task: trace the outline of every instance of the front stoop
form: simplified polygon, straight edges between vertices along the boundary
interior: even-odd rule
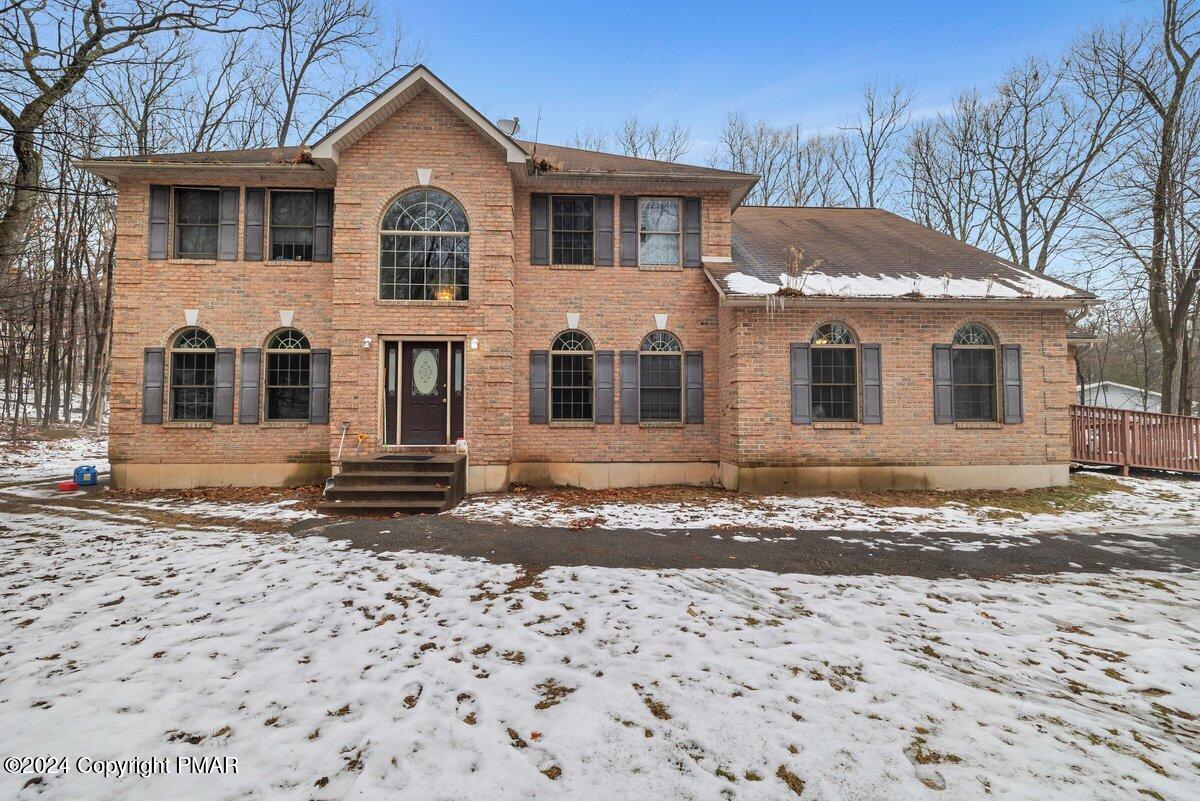
[[[344,460],[318,509],[326,514],[347,514],[376,515],[438,513],[454,507],[465,495],[466,475],[466,455],[457,453],[429,453],[425,454],[389,454],[367,459]]]

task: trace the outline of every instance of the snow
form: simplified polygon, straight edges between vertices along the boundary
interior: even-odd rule
[[[803,799],[926,799],[935,786],[943,799],[1040,799],[1183,798],[1195,793],[1195,714],[1200,708],[1200,580],[1195,573],[1131,573],[988,580],[783,575],[741,570],[552,569],[526,582],[515,567],[414,552],[373,554],[322,538],[151,523],[138,508],[80,519],[0,490],[0,565],[0,754],[111,758],[218,755],[238,758],[237,775],[125,777],[52,775],[21,793],[30,775],[0,775],[0,797],[76,798],[439,799],[797,798],[784,779],[804,782]]]
[[[739,271],[728,274],[723,279],[726,289],[733,294],[757,296],[773,295],[783,289],[793,290],[807,296],[827,296],[861,298],[893,298],[908,297],[1002,299],[1035,298],[1043,299],[1075,297],[1078,293],[1075,289],[1002,265],[1009,274],[986,280],[904,273],[892,275],[833,275],[814,270],[805,272],[798,276],[781,273],[777,282],[771,282]]]
[[[1200,480],[1121,478],[1100,473],[1088,473],[1114,482],[1114,490],[1094,497],[1095,510],[1036,514],[984,506],[972,506],[949,499],[937,507],[876,506],[841,496],[716,496],[714,502],[669,502],[657,503],[611,502],[563,504],[535,493],[471,497],[447,513],[470,520],[528,526],[568,527],[581,520],[589,526],[610,529],[692,529],[719,528],[917,533],[933,531],[974,532],[999,538],[1022,538],[1037,533],[1110,530],[1115,527],[1156,526],[1171,522],[1185,524],[1200,522]],[[733,539],[752,541],[757,538],[742,536]]]
[[[107,436],[90,431],[84,431],[76,435],[51,440],[14,443],[10,441],[0,442],[0,484],[22,481],[48,480],[53,479],[66,480],[71,478],[75,467],[82,465],[90,465],[105,473],[109,468],[107,453]]]

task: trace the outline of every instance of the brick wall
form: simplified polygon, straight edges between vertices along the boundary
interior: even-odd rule
[[[702,255],[727,259],[730,249],[729,191],[721,185],[667,181],[572,180],[513,172],[503,152],[428,91],[415,98],[340,155],[335,196],[332,264],[145,259],[149,184],[330,187],[333,179],[313,167],[145,172],[119,186],[110,452],[115,462],[190,463],[325,461],[337,447],[341,420],[367,435],[367,453],[378,450],[382,419],[380,337],[440,336],[478,340],[478,349],[466,348],[465,426],[474,465],[540,462],[729,462],[742,465],[809,465],[1061,463],[1068,459],[1066,406],[1071,402],[1073,373],[1065,341],[1065,313],[1035,309],[988,311],[972,317],[951,309],[905,307],[824,309],[719,308],[717,293],[700,269],[650,270],[619,266],[572,269],[530,265],[530,192],[614,194],[614,266],[620,263],[619,206],[621,194],[702,197]],[[199,322],[222,347],[260,347],[279,324],[279,309],[289,309],[313,346],[332,348],[330,426],[179,428],[141,425],[142,350],[165,345],[184,324],[183,309],[199,309]],[[579,427],[528,424],[528,353],[548,348],[572,311],[599,350],[635,350],[661,313],[686,349],[704,353],[704,422],[673,428],[619,424]],[[379,225],[391,200],[418,185],[417,169],[431,169],[430,184],[461,201],[470,220],[470,301],[459,303],[388,301],[378,299]],[[884,425],[826,431],[790,423],[789,343],[808,339],[815,325],[833,320],[848,323],[861,342],[881,342],[884,371]],[[957,326],[971,319],[1023,348],[1025,423],[993,430],[932,425],[931,343],[948,342]],[[614,416],[620,418],[619,357]]]
[[[1074,369],[1066,345],[1067,319],[1062,310],[982,310],[972,314],[952,308],[844,308],[833,309],[791,308],[771,314],[764,308],[740,308],[723,318],[722,342],[730,341],[724,410],[722,459],[743,466],[1062,464],[1069,460],[1067,408],[1072,401]],[[791,424],[789,344],[809,341],[816,327],[832,320],[848,325],[861,343],[880,343],[883,372],[883,424],[850,429]],[[996,334],[999,344],[1018,344],[1022,349],[1024,423],[988,428],[933,424],[932,343],[949,343],[956,329],[966,322],[981,323]]]
[[[619,208],[621,194],[702,197],[701,255],[728,256],[730,247],[729,192],[675,182],[578,182],[555,179],[521,187],[515,211],[516,294],[517,314],[514,332],[514,462],[647,462],[716,461],[719,426],[719,400],[718,295],[700,268],[650,270],[620,266]],[[555,336],[566,328],[566,313],[580,313],[579,329],[591,337],[596,349],[616,352],[614,424],[583,427],[529,424],[529,351],[549,349]],[[619,351],[637,350],[643,338],[655,329],[655,314],[668,314],[667,328],[678,337],[684,350],[701,350],[704,355],[704,423],[665,427],[620,424]],[[530,193],[534,192],[614,194],[614,266],[580,269],[530,264]]]
[[[293,326],[306,333],[313,348],[330,346],[331,264],[313,264],[180,259],[148,260],[147,253],[149,186],[153,183],[200,186],[316,187],[330,184],[309,167],[232,175],[209,172],[147,171],[119,184],[113,320],[113,354],[110,395],[110,459],[115,463],[251,463],[318,462],[328,460],[328,427],[303,425],[283,427],[231,424],[196,429],[142,424],[143,348],[169,347],[174,334],[186,326],[183,309],[198,309],[197,325],[212,334],[218,348],[237,348],[239,355],[235,381],[240,380],[240,350],[245,347],[263,347],[269,335],[280,327],[279,310],[294,311]],[[235,392],[234,420],[240,410]]]

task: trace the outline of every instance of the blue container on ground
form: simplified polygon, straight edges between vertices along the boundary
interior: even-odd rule
[[[94,466],[80,466],[75,468],[73,476],[75,484],[81,486],[92,486],[96,484],[98,479],[98,472]]]

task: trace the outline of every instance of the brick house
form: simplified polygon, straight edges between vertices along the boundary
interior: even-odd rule
[[[113,480],[118,486],[273,485],[317,482],[353,459],[450,449],[465,439],[467,491],[496,491],[516,482],[607,486],[715,482],[744,490],[870,487],[1024,487],[1065,483],[1069,458],[1068,417],[1075,377],[1067,330],[1098,299],[882,210],[742,206],[757,176],[519,141],[489,121],[423,66],[419,66],[312,147],[107,158],[79,164],[119,187],[110,439]]]

